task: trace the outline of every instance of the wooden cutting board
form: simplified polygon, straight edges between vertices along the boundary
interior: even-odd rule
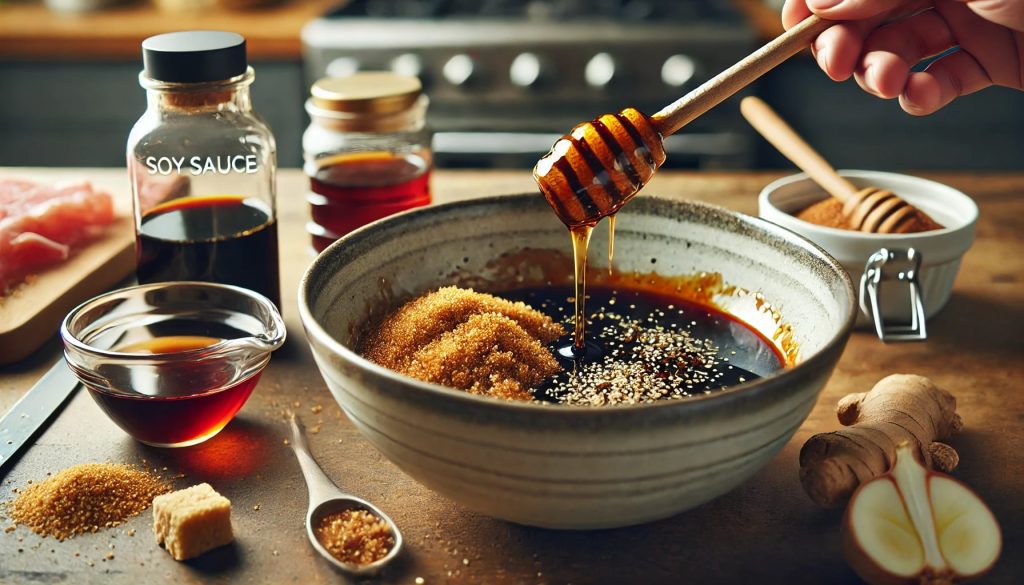
[[[41,182],[54,183],[69,180],[85,179],[114,196],[117,217],[100,238],[83,247],[77,248],[66,261],[38,272],[34,281],[24,283],[5,297],[0,297],[0,365],[16,362],[26,357],[46,341],[59,333],[60,324],[70,310],[82,302],[115,286],[133,271],[135,262],[134,231],[127,174],[108,172],[92,176],[84,169],[0,169],[1,175],[22,177]]]

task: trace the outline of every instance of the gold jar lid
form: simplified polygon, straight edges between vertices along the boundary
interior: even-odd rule
[[[391,72],[361,72],[345,77],[324,78],[319,80],[311,87],[311,103],[318,108],[335,112],[360,113],[383,115],[399,112],[412,107],[420,96],[422,89],[421,81],[416,77],[399,75]]]

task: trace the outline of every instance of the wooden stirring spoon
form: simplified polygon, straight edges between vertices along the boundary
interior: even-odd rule
[[[542,192],[562,221],[569,226],[595,225],[602,218],[614,214],[646,184],[665,160],[664,139],[804,48],[834,22],[811,16],[726,70],[650,117],[633,108],[628,108],[617,114],[606,114],[593,121],[582,124],[560,139],[536,165],[534,175]]]
[[[755,97],[745,97],[741,103],[741,113],[759,133],[828,193],[843,203],[842,215],[852,230],[873,233],[909,233],[940,229],[940,225],[925,213],[917,209],[891,191],[875,187],[859,188],[837,173],[829,163],[805,141],[766,103]]]

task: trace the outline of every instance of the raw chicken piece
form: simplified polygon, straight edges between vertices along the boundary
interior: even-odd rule
[[[0,178],[0,295],[4,294],[30,274],[43,267],[64,260],[70,255],[72,248],[97,236],[114,220],[113,200],[108,193],[97,190],[88,182],[69,183],[52,186],[14,178]]]

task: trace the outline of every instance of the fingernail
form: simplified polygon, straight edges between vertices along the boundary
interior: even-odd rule
[[[824,10],[832,8],[839,4],[844,0],[807,0],[807,5],[810,9],[815,10]]]
[[[828,47],[824,47],[826,48],[819,49],[816,54],[816,60],[818,64],[821,69],[827,72],[828,71],[829,57],[830,52]]]

